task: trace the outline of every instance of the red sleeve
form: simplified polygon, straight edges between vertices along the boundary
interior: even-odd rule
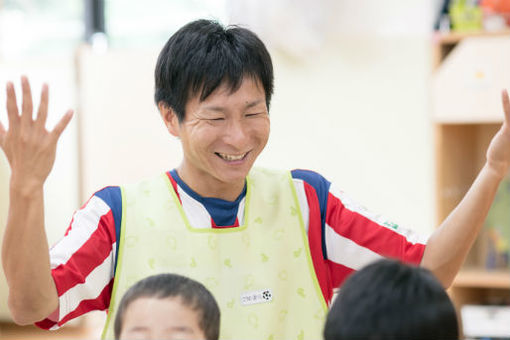
[[[326,254],[329,264],[334,287],[341,285],[348,275],[373,261],[383,257],[388,258],[395,258],[407,263],[417,264],[421,262],[425,248],[426,240],[413,232],[400,227],[381,216],[371,213],[353,202],[342,192],[332,188],[328,196],[326,220],[324,228],[324,235],[326,242]]]
[[[63,238],[50,249],[50,258],[53,278],[55,282],[59,299],[58,321],[46,319],[36,323],[38,327],[45,329],[57,329],[68,321],[92,310],[104,310],[108,308],[112,289],[115,264],[116,242],[116,233],[114,217],[108,204],[95,194],[81,209],[76,212]]]

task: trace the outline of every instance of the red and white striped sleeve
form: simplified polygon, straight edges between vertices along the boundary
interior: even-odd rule
[[[330,302],[333,295],[333,290],[341,285],[350,274],[375,260],[383,257],[400,259],[404,262],[417,264],[421,262],[427,239],[420,236],[411,230],[402,228],[389,221],[382,216],[371,213],[351,199],[318,173],[308,170],[292,170],[292,176],[308,236],[308,241],[315,272],[325,300]]]
[[[380,258],[395,258],[407,263],[419,264],[423,256],[427,239],[408,229],[402,228],[388,220],[383,216],[372,213],[353,201],[343,192],[331,185],[329,189],[325,224],[324,229],[324,235],[327,258],[330,269],[333,288],[342,284],[349,274]]]
[[[45,319],[35,324],[40,328],[53,330],[58,328],[68,321],[93,310],[106,310],[109,305],[114,276],[116,245],[116,233],[114,217],[110,206],[95,193],[81,209],[76,212],[63,238],[50,249],[51,272],[56,285],[59,301],[58,320]]]

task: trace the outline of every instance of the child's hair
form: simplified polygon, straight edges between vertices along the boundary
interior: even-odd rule
[[[131,303],[140,298],[152,298],[163,299],[173,297],[179,297],[183,305],[187,306],[196,311],[199,317],[199,326],[208,340],[217,340],[219,336],[220,318],[220,311],[217,302],[213,296],[205,286],[198,282],[189,278],[175,274],[160,274],[148,277],[138,282],[129,289],[123,296],[119,305],[114,324],[114,329],[115,339],[119,339],[120,334],[123,326],[123,319],[128,308]]]
[[[393,260],[380,260],[355,273],[347,280],[341,288],[328,315],[324,330],[324,340],[352,340],[356,339],[381,340],[395,340],[399,339],[412,340],[449,340],[458,339],[458,323],[454,306],[440,283],[430,271],[424,268],[407,265]]]

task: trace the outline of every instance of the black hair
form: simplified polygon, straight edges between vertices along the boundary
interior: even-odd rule
[[[239,89],[244,77],[251,77],[264,88],[267,108],[269,108],[272,95],[274,78],[271,58],[265,46],[256,34],[245,28],[234,26],[224,27],[215,21],[201,19],[188,23],[171,36],[159,54],[155,70],[155,93],[154,97],[156,105],[162,102],[174,110],[180,123],[185,118],[185,106],[189,99],[199,95],[200,102],[204,100],[221,85],[227,85],[232,93]]]
[[[407,265],[397,261],[383,259],[365,267],[348,278],[340,289],[339,293],[330,310],[325,324],[324,335],[324,340],[397,340],[401,339],[410,340],[450,340],[459,339],[457,316],[453,305],[441,284],[431,272],[425,268]]]
[[[180,297],[181,303],[198,312],[199,316],[199,326],[208,340],[217,340],[219,336],[220,318],[220,311],[217,302],[209,290],[199,282],[183,276],[175,274],[165,274],[167,273],[150,276],[138,282],[126,291],[120,302],[114,322],[114,331],[115,339],[119,339],[120,334],[123,326],[123,321],[126,311],[131,303],[140,298],[149,297],[161,299],[172,297]]]

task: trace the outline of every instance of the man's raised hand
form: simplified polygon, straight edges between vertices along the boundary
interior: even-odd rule
[[[489,167],[498,177],[503,178],[507,174],[510,167],[510,102],[507,90],[502,90],[502,102],[504,113],[504,121],[500,129],[492,139],[486,154],[487,158],[487,164]]]
[[[65,114],[51,131],[45,128],[48,109],[48,87],[45,83],[42,88],[40,104],[35,119],[33,117],[33,111],[32,96],[29,82],[26,76],[21,76],[22,94],[21,114],[19,113],[13,84],[9,81],[6,86],[7,98],[6,106],[9,124],[8,131],[0,122],[0,146],[3,150],[11,167],[11,189],[16,189],[28,194],[32,190],[41,188],[52,168],[54,163],[57,143],[60,136],[72,118],[73,113],[71,109]]]

